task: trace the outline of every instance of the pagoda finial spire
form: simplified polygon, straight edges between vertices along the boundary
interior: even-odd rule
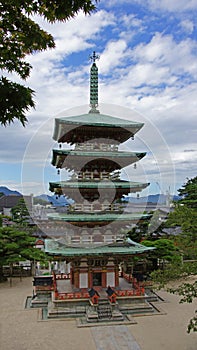
[[[90,70],[90,105],[91,109],[90,109],[89,113],[98,113],[100,112],[96,109],[98,106],[98,69],[95,62],[97,60],[100,58],[98,54],[97,56],[95,51],[94,50],[92,55],[90,55],[90,58],[92,61],[93,62]]]
[[[91,59],[94,64],[95,62],[95,61],[100,59],[100,56],[95,54],[97,53],[95,52],[94,50],[92,55],[90,55],[90,59]]]

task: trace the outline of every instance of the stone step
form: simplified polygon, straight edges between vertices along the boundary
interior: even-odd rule
[[[130,313],[137,314],[147,313],[154,312],[154,309],[150,304],[146,303],[139,303],[135,304],[119,305],[119,310],[124,314]]]
[[[106,299],[103,298],[98,300],[98,305],[109,305],[109,301],[106,297]]]
[[[86,308],[82,306],[79,306],[75,308],[49,308],[48,311],[47,317],[50,318],[56,318],[73,317],[84,316],[86,312]]]

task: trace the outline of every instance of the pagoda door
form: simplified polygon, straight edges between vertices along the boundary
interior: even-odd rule
[[[102,272],[94,272],[93,275],[93,287],[96,286],[102,286]]]

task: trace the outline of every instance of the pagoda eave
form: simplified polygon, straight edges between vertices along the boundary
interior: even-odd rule
[[[77,226],[84,227],[82,226],[93,227],[97,225],[100,226],[104,226],[112,222],[124,222],[124,224],[132,223],[136,223],[140,220],[145,220],[151,218],[152,214],[142,214],[120,213],[121,212],[113,213],[109,213],[105,212],[93,213],[68,212],[63,214],[56,213],[52,214],[48,214],[48,219],[55,221],[60,221],[65,222],[72,225]]]
[[[119,198],[130,193],[134,193],[139,192],[146,188],[150,183],[135,183],[123,181],[111,182],[113,181],[94,181],[90,182],[86,181],[77,181],[75,182],[71,181],[66,182],[54,182],[56,183],[50,182],[49,185],[49,190],[57,195],[64,195],[69,197],[76,201],[76,200],[80,199],[81,194],[85,198],[89,198],[94,195],[95,191],[107,190],[108,195],[115,193],[115,199]],[[78,191],[75,190],[78,189]]]
[[[98,113],[88,113],[86,114],[77,116],[57,118],[55,120],[55,126],[53,138],[59,142],[66,142],[71,144],[85,142],[89,140],[103,138],[108,139],[115,140],[119,143],[125,142],[127,140],[132,137],[142,128],[144,124],[130,121],[105,115]]]
[[[60,169],[64,168],[71,169],[77,169],[81,170],[86,164],[86,169],[89,162],[91,168],[96,168],[100,167],[100,169],[110,169],[110,172],[115,171],[113,170],[121,169],[142,159],[146,154],[146,152],[87,152],[71,150],[53,150],[52,166],[53,165]]]
[[[124,256],[124,259],[130,259],[132,255],[142,255],[150,252],[156,248],[152,247],[146,247],[139,243],[135,244],[128,244],[127,242],[118,244],[107,244],[100,246],[87,247],[83,247],[61,246],[56,242],[47,239],[45,242],[45,251],[46,253],[58,256],[65,256],[66,258],[70,258],[78,256],[87,256],[91,257],[102,256]]]

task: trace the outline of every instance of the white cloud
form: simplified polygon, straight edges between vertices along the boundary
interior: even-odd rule
[[[93,46],[92,40],[99,37],[102,33],[105,28],[114,24],[114,16],[111,14],[103,10],[100,10],[90,16],[86,16],[81,12],[74,18],[65,23],[57,23],[51,24],[38,17],[35,18],[37,22],[41,25],[41,27],[51,33],[55,39],[56,47],[54,51],[54,49],[39,53],[29,58],[30,62],[34,64],[39,60],[41,61],[43,60],[52,61],[56,60],[56,63],[72,53],[81,52],[86,49]]]
[[[133,56],[137,61],[144,62],[154,63],[158,66],[168,66],[171,71],[171,74],[179,74],[188,73],[196,77],[197,75],[196,59],[195,54],[197,47],[197,43],[189,39],[183,40],[179,42],[175,41],[172,35],[163,35],[160,33],[156,33],[148,44],[141,43],[135,48]]]
[[[34,68],[26,84],[36,91],[36,111],[32,110],[28,115],[29,122],[25,129],[17,123],[7,128],[1,128],[1,148],[0,155],[2,162],[7,165],[20,164],[28,149],[28,156],[24,161],[27,167],[27,176],[23,181],[27,192],[39,192],[39,183],[46,184],[48,178],[55,179],[55,168],[53,173],[50,166],[51,149],[54,145],[52,138],[54,121],[54,116],[58,113],[73,107],[86,105],[86,109],[80,107],[74,112],[79,114],[88,111],[89,94],[89,75],[90,63],[83,56],[85,50],[90,49],[90,53],[96,47],[101,57],[98,63],[99,71],[99,100],[102,108],[102,103],[110,103],[136,110],[141,114],[122,112],[118,113],[118,107],[113,107],[108,111],[115,115],[134,120],[144,121],[145,125],[136,138],[135,142],[129,143],[130,150],[149,151],[147,157],[142,160],[136,173],[136,178],[146,178],[150,181],[160,181],[162,172],[162,182],[170,183],[173,163],[176,167],[176,174],[179,184],[186,178],[194,174],[196,158],[195,153],[183,152],[187,149],[195,149],[196,135],[196,109],[197,75],[196,56],[197,42],[188,37],[183,40],[176,36],[172,29],[170,34],[155,32],[153,36],[149,35],[145,40],[140,38],[137,44],[133,44],[133,36],[140,30],[149,25],[142,17],[137,18],[131,13],[127,13],[120,19],[114,9],[109,11],[100,10],[91,16],[86,17],[81,14],[74,19],[66,23],[58,23],[51,25],[45,22],[44,27],[56,37],[56,48],[28,57]],[[147,2],[155,8],[176,8],[181,2],[154,1]],[[191,34],[193,21],[186,19],[180,23],[186,34]],[[76,56],[81,58],[79,65],[72,61]],[[154,32],[154,24],[150,22],[151,32]],[[39,171],[39,180],[35,177]],[[193,5],[190,0],[183,8],[188,4]],[[27,144],[32,142],[32,148]],[[177,24],[179,32],[181,27]],[[31,170],[28,166],[32,163]],[[134,2],[128,1],[128,5]]]
[[[101,74],[104,74],[109,72],[112,73],[114,68],[114,67],[118,67],[123,65],[123,61],[125,58],[127,46],[127,43],[123,40],[119,39],[121,40],[114,41],[110,41],[107,45],[101,56],[99,65]]]
[[[137,16],[131,13],[132,14],[127,14],[123,15],[120,19],[123,25],[127,27],[127,29],[130,28],[142,29],[144,27],[143,22],[143,20],[138,18],[137,17]]]
[[[196,10],[197,6],[197,0],[186,0],[188,1],[182,0],[145,0],[147,1],[142,3],[142,1],[140,0],[122,0],[121,3],[124,4],[130,5],[132,11],[132,5],[134,5],[137,3],[142,6],[147,7],[151,10],[163,10],[171,12],[182,12],[192,10]],[[113,6],[121,4],[119,0],[109,0],[106,5],[109,8]]]
[[[192,34],[195,28],[195,26],[193,22],[194,21],[188,20],[190,19],[185,19],[180,22],[180,27],[182,27],[184,31],[188,34]]]
[[[182,12],[190,10],[196,10],[197,6],[197,1],[195,0],[186,0],[188,1],[182,0],[149,0],[147,1],[150,8],[156,10],[166,10],[172,12],[176,12],[174,11],[181,12]]]

